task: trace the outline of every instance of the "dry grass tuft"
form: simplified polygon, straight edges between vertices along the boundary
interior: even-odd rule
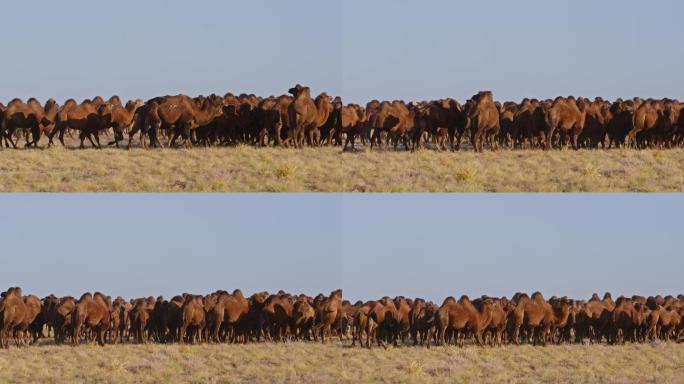
[[[600,170],[596,165],[592,164],[586,164],[581,170],[582,175],[586,177],[593,177],[591,178],[600,177],[601,175]]]
[[[295,149],[257,148],[243,145],[233,148],[209,148],[149,150],[135,149],[129,151],[113,149],[66,150],[62,148],[39,150],[6,150],[0,152],[0,191],[33,191],[76,192],[85,191],[164,192],[228,191],[243,192],[264,191],[397,192],[404,191],[427,192],[543,192],[578,191],[684,191],[684,149],[658,150],[502,151],[477,154],[470,151],[450,152],[419,151],[415,153],[405,152],[360,150],[343,154],[339,148]]]
[[[297,167],[286,165],[279,167],[275,170],[275,173],[278,178],[288,178],[292,177],[295,173],[297,169]]]
[[[460,182],[467,183],[472,182],[475,178],[477,174],[477,170],[476,170],[472,168],[461,168],[456,171],[455,175],[456,179]]]
[[[483,382],[499,383],[656,382],[681,382],[684,375],[684,345],[672,343],[616,346],[596,345],[571,345],[542,347],[522,346],[507,346],[499,348],[458,347],[438,347],[428,350],[420,347],[376,348],[370,350],[339,345],[285,343],[281,344],[220,345],[181,346],[177,345],[109,345],[103,348],[87,346],[76,347],[52,345],[8,350],[0,353],[0,382],[31,383],[35,382],[50,383],[100,382],[105,383],[183,383],[187,382],[204,383],[274,382],[283,383],[349,383],[370,382],[393,383],[450,383]]]

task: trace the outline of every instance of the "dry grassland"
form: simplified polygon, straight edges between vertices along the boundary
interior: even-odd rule
[[[675,383],[684,381],[684,344],[666,343],[617,346],[596,345],[588,346],[571,345],[542,347],[524,346],[508,346],[499,348],[457,347],[438,347],[430,349],[409,347],[370,350],[343,345],[302,343],[268,344],[245,345],[119,345],[70,347],[54,345],[13,349],[0,352],[0,382],[37,383],[236,383],[244,382],[275,383],[450,383],[484,382],[501,383],[584,383],[588,382],[629,383],[652,382]]]
[[[92,191],[163,192],[169,191],[244,192],[312,191],[343,192],[355,191],[364,192],[517,192],[632,191],[637,192],[684,191],[684,149],[660,150],[501,151],[478,154],[469,151],[441,153],[427,150],[416,153],[385,151],[344,153],[338,148],[322,148],[297,150],[241,146],[236,148],[208,148],[145,150],[141,149],[69,150],[61,148],[38,150],[5,150],[0,152],[0,191],[30,191],[79,192]]]

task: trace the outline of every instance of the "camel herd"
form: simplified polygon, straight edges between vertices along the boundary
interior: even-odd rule
[[[265,341],[277,342],[298,340],[309,341],[351,340],[352,345],[360,344],[369,348],[373,345],[439,345],[473,343],[480,345],[570,343],[598,343],[621,344],[627,342],[641,343],[654,340],[679,341],[684,333],[684,296],[619,297],[615,302],[608,292],[601,299],[595,294],[588,300],[553,297],[547,300],[538,292],[531,295],[516,293],[511,299],[484,296],[476,299],[447,297],[440,306],[419,298],[399,297],[352,303],[343,299],[342,290],[315,296],[260,292],[246,298],[239,289],[232,292],[219,291],[206,295],[182,294],[167,300],[162,297],[125,300],[121,297],[112,298],[99,292],[83,294],[80,298],[48,296],[42,299],[32,295],[24,295],[19,287],[13,287],[2,293],[0,304],[0,346],[7,349],[12,338],[18,347],[33,344],[43,338],[52,337],[57,344],[67,343],[77,345],[85,342],[110,343],[198,343],[245,343]]]
[[[123,104],[117,95],[105,100],[99,96],[79,103],[71,99],[60,106],[52,98],[43,105],[32,97],[26,102],[16,98],[6,106],[0,103],[0,134],[7,147],[17,147],[17,141],[24,135],[27,147],[38,147],[44,135],[51,146],[56,135],[64,146],[64,134],[78,134],[82,148],[86,139],[95,147],[101,147],[99,136],[105,134],[113,139],[108,144],[118,146],[128,136],[128,148],[137,134],[141,147],[202,146],[232,145],[283,146],[298,148],[304,146],[339,146],[355,148],[357,140],[371,147],[413,150],[426,147],[441,150],[459,150],[465,139],[475,151],[491,148],[549,149],[570,146],[574,148],[608,148],[624,146],[638,148],[666,148],[684,145],[684,104],[672,99],[620,99],[610,102],[601,98],[559,97],[553,100],[524,99],[520,103],[495,101],[492,92],[484,91],[478,93],[462,104],[453,99],[413,102],[372,100],[365,107],[355,104],[344,104],[341,99],[322,93],[313,98],[308,87],[296,85],[285,95],[262,98],[251,94],[191,97],[183,95],[157,97],[147,101],[133,100]]]

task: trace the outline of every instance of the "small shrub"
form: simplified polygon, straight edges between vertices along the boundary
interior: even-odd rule
[[[113,359],[109,364],[108,369],[113,372],[121,372],[125,370],[126,368],[125,364],[117,359]]]
[[[269,164],[273,163],[273,159],[271,156],[262,153],[262,154],[259,155],[260,162],[261,161],[265,163]]]
[[[408,374],[411,375],[423,375],[424,373],[423,365],[419,362],[415,361],[411,361],[406,368]]]
[[[581,170],[581,174],[586,177],[590,177],[592,178],[599,177],[601,176],[600,169],[597,167],[591,164],[586,164]]]
[[[656,150],[658,151],[654,151],[653,154],[654,159],[659,160],[665,158],[666,156],[665,152],[661,150]]]
[[[288,165],[284,165],[286,166],[281,166],[275,169],[275,175],[279,178],[288,178],[293,177],[297,169],[297,167]]]
[[[477,175],[477,170],[473,168],[463,167],[457,170],[455,174],[456,180],[462,183],[468,183],[473,181]]]

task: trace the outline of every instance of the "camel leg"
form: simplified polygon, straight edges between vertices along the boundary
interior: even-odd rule
[[[377,130],[373,130],[372,136],[370,138],[370,144],[371,150],[372,150],[376,140]]]
[[[80,134],[79,135],[80,140],[80,144],[79,148],[81,149],[84,149],[85,147],[84,145],[85,137],[83,133],[82,133]]]
[[[476,134],[474,133],[471,139],[472,144],[476,153],[482,151],[484,138],[483,134]]]
[[[79,340],[80,336],[80,326],[76,325],[75,325],[73,330],[72,341],[72,345],[74,346],[78,345]]]
[[[6,137],[6,141],[9,140],[9,142],[15,150],[16,148],[17,150],[17,146],[12,137],[13,136],[13,132],[11,133],[9,133]]]
[[[129,150],[131,149],[132,139],[136,132],[130,132],[129,130],[129,139],[127,147],[128,151]],[[142,139],[142,132],[141,134],[141,141]]]
[[[90,142],[93,148],[96,148],[97,146],[94,141],[92,137],[91,133],[88,133],[86,136]]]
[[[472,146],[474,151],[477,152],[478,152],[477,138],[477,136],[474,130],[472,133],[471,131],[471,138],[470,136],[471,146]]]
[[[146,149],[147,147],[147,142],[145,136],[146,136],[145,132],[141,130],[139,136],[140,144],[142,148]],[[155,147],[156,145],[156,143],[152,140],[150,140],[150,146]]]
[[[41,131],[39,126],[34,126],[30,128],[30,132],[29,131],[25,131],[25,142],[26,140],[25,148],[29,148],[33,146],[37,147],[41,135]],[[30,134],[32,139],[33,140],[29,140],[29,132]]]
[[[449,147],[452,152],[455,151],[455,133],[453,132],[449,132],[448,135],[448,143]]]
[[[0,119],[1,120],[0,125],[0,151],[4,149],[2,142],[3,137],[4,138],[6,143],[7,121],[6,119]],[[0,336],[0,345],[1,343],[1,334]],[[1,344],[0,347],[1,349]]]
[[[542,140],[546,139],[545,140],[545,150],[549,151],[552,147],[552,139],[554,131],[554,129],[552,128],[547,130],[547,131],[542,133]]]
[[[32,126],[31,128],[25,128],[22,133],[23,133],[24,138],[25,142],[25,146],[24,147],[26,148],[30,146],[30,142],[29,138],[30,134],[33,129]],[[29,130],[30,129],[30,132]]]
[[[66,147],[64,140],[65,129],[61,129],[58,138],[60,142],[63,146],[64,147]]]
[[[294,127],[289,130],[286,138],[284,142],[285,146],[289,146],[290,142],[294,148],[298,148],[298,128]]]
[[[305,134],[304,127],[297,129],[294,139],[295,143],[295,148],[302,148],[304,144],[304,138]]]
[[[437,339],[438,337],[437,343],[442,346],[446,346],[447,344],[447,337],[446,332],[447,334],[447,327],[443,326],[438,329]]]
[[[324,344],[326,343],[325,337],[326,331],[326,327],[325,325],[321,325],[319,328],[321,340],[321,343]]]
[[[366,340],[366,346],[369,350],[371,347],[371,341],[373,330],[373,326],[371,322],[372,321],[369,317],[369,319],[367,319]]]
[[[520,343],[520,339],[519,335],[520,331],[520,326],[516,325],[513,332],[512,338],[515,345],[519,345]]]
[[[158,128],[155,128],[151,129],[147,132],[151,147],[156,148],[157,146],[160,148],[165,148],[160,138],[159,137],[159,130]]]
[[[53,139],[55,131],[53,129],[53,131],[45,135],[48,137],[48,148],[50,148],[53,144]]]
[[[192,136],[192,132],[194,132],[194,130],[190,131],[186,131],[186,133],[184,143],[187,149],[188,148],[192,148],[193,144]]]
[[[168,139],[166,147],[172,148],[175,144],[175,142],[178,137],[178,133],[174,128],[174,131],[171,137]]]
[[[346,151],[349,144],[351,140],[350,137],[350,135],[347,135],[345,139],[345,143],[343,148],[343,152],[345,152]],[[352,144],[352,150],[353,148],[353,142]]]
[[[183,325],[179,328],[178,333],[178,340],[179,344],[184,344],[184,339],[186,330],[186,326],[184,325]]]
[[[9,348],[8,337],[9,339],[9,334],[8,330],[4,327],[0,330],[0,349],[7,349]]]
[[[98,345],[103,346],[105,345],[105,329],[103,326],[99,326],[97,332]]]
[[[356,325],[354,325],[352,329],[352,347],[354,347],[356,343],[357,337],[359,333]]]
[[[13,336],[16,348],[17,347],[22,347],[23,345],[22,337],[21,336],[23,333],[23,331],[20,331],[15,329],[13,333]]]
[[[579,134],[576,129],[573,129],[572,134],[572,141],[574,151],[579,149],[579,144],[578,140],[579,138]]]
[[[96,130],[93,134],[93,135],[95,138],[95,139],[97,146],[98,149],[102,149],[101,144],[99,138],[99,132],[97,131]],[[91,141],[92,143],[92,140]]]
[[[307,132],[307,135],[308,145],[312,147],[316,146],[315,139],[315,134],[314,129],[310,128]]]
[[[300,148],[304,148],[305,145],[307,140],[307,132],[305,128],[303,128],[300,133],[299,138],[299,146]]]
[[[214,328],[213,336],[213,340],[217,343],[219,343],[220,342],[219,337],[219,333],[222,323],[222,321],[219,322],[218,321]]]
[[[478,330],[473,330],[473,332],[475,336],[476,342],[478,346],[483,346],[484,344],[483,336],[482,331]]]
[[[426,342],[426,347],[429,349],[433,338],[435,333],[435,326],[433,326],[428,330],[427,335],[424,339]],[[421,344],[422,342],[424,340],[421,340]]]

